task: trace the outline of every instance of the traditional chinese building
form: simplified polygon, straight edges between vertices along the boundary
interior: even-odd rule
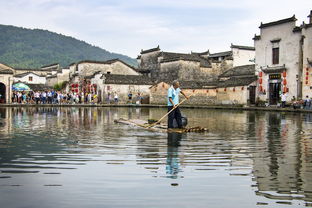
[[[0,103],[10,103],[11,101],[12,89],[13,79],[14,69],[9,66],[0,63]]]
[[[310,73],[312,72],[309,62],[312,58],[311,49],[312,40],[311,36],[312,32],[311,25],[311,15],[309,24],[304,24],[300,27],[296,26],[296,18],[294,14],[292,17],[268,23],[261,23],[260,27],[260,35],[255,35],[254,40],[256,52],[256,72],[259,78],[258,82],[257,95],[260,99],[267,102],[271,105],[275,105],[280,102],[280,97],[283,92],[287,93],[287,100],[290,101],[293,97],[297,98],[301,98],[305,95],[310,94],[311,77]]]

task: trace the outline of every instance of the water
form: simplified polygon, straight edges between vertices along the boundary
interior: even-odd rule
[[[165,109],[131,108],[0,108],[0,207],[29,207],[33,208],[52,207],[199,207],[297,207],[312,206],[312,143],[311,114],[293,114],[285,113],[182,109],[183,113],[188,117],[189,126],[200,126],[209,128],[209,133],[170,134],[150,132],[143,129],[113,123],[115,118],[125,118],[158,119],[165,113]]]

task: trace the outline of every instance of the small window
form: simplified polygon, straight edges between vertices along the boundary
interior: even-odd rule
[[[109,71],[107,71],[107,74],[111,74],[111,72]]]
[[[272,51],[272,64],[279,64],[279,48],[277,47],[278,48],[273,48]]]
[[[29,76],[29,81],[33,81],[33,77],[31,76]]]

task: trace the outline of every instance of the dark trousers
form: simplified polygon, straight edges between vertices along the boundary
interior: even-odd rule
[[[173,110],[168,116],[168,128],[174,128],[174,123],[173,125],[174,119],[176,119],[178,127],[178,128],[182,128],[182,120],[181,113],[179,107],[177,107],[177,108]],[[168,106],[168,113],[171,109],[172,110],[173,106]]]
[[[282,101],[282,108],[285,108],[286,104],[286,101]]]

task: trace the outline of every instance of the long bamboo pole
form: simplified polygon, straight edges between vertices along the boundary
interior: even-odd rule
[[[186,98],[176,105],[175,106],[174,108],[173,108],[162,117],[157,121],[156,122],[151,124],[152,125],[150,125],[145,128],[150,128],[158,124],[159,123],[167,116],[174,110],[183,103],[187,100],[193,95],[195,94],[193,93],[187,98]]]

